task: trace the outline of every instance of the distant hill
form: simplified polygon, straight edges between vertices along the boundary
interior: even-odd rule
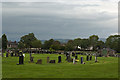
[[[62,43],[66,43],[70,40],[74,40],[72,39],[53,39],[59,41]],[[104,43],[106,40],[106,38],[101,38],[98,40],[102,40]],[[41,40],[43,44],[45,41],[45,40]]]

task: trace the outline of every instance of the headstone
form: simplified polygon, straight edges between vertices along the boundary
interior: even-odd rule
[[[42,59],[38,59],[36,64],[42,64]]]
[[[75,58],[73,58],[73,64],[75,64]]]
[[[55,63],[55,60],[50,60],[49,64],[50,63]]]
[[[58,63],[61,63],[61,56],[58,56]]]
[[[11,57],[13,57],[13,53],[11,53]]]
[[[75,53],[72,53],[73,58],[75,55]]]
[[[22,55],[23,56],[19,56],[19,64],[24,64],[24,56]]]
[[[49,57],[47,57],[47,63],[49,63]]]
[[[87,54],[86,61],[89,61],[89,56]]]
[[[33,58],[35,57],[30,57],[30,62],[34,62]]]
[[[95,56],[95,62],[97,62],[97,56]]]
[[[90,60],[92,60],[92,56],[90,56]]]
[[[83,57],[81,57],[81,64],[83,64]]]
[[[77,59],[78,58],[76,54],[75,59]]]
[[[6,57],[8,57],[8,53],[6,53]]]
[[[25,57],[25,54],[22,55]]]

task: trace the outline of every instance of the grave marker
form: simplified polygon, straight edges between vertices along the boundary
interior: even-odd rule
[[[58,63],[61,63],[61,56],[58,56]]]
[[[87,54],[86,61],[89,61],[89,56]]]
[[[81,64],[83,64],[83,57],[81,57]]]
[[[36,64],[42,64],[42,59],[38,59]]]
[[[50,63],[55,63],[55,60],[50,60],[49,64]]]
[[[92,60],[92,56],[90,56],[90,60]]]
[[[47,57],[47,63],[49,63],[49,57]]]
[[[95,56],[95,62],[97,62],[97,56]]]

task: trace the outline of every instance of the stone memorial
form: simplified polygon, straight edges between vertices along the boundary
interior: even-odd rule
[[[11,57],[13,57],[13,53],[11,53]]]
[[[33,63],[34,62],[33,58],[35,57],[30,57],[30,62]]]
[[[8,53],[6,53],[6,57],[8,57]]]
[[[49,63],[49,57],[47,57],[47,63]]]
[[[55,60],[50,60],[49,64],[50,63],[55,63]]]
[[[72,53],[73,58],[75,55],[75,53]]]
[[[38,59],[36,64],[42,64],[42,59]]]
[[[76,54],[75,59],[78,59],[78,56]]]
[[[89,56],[87,54],[86,61],[89,61]]]
[[[97,56],[95,56],[95,62],[97,62]]]
[[[75,64],[75,58],[73,58],[73,64]]]
[[[90,60],[92,60],[92,56],[90,56]]]
[[[19,64],[24,64],[24,56],[22,55],[23,56],[19,56]]]
[[[61,56],[58,56],[58,63],[61,63]]]
[[[81,64],[83,64],[83,57],[81,57]]]

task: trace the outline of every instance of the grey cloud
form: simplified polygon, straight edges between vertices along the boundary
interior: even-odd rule
[[[101,37],[105,37],[112,33],[116,33],[116,29],[114,29],[114,26],[117,26],[117,24],[111,25],[109,25],[114,23],[105,24],[110,21],[108,20],[113,20],[117,18],[116,15],[109,14],[108,12],[94,12],[92,13],[93,19],[90,14],[90,18],[86,18],[86,16],[83,16],[82,18],[76,15],[75,16],[67,15],[70,14],[63,11],[66,10],[71,10],[72,13],[71,7],[64,5],[65,6],[59,5],[58,5],[55,3],[52,4],[48,3],[34,3],[39,7],[39,5],[43,7],[37,8],[34,8],[34,6],[30,8],[31,7],[27,6],[28,8],[21,6],[23,7],[16,6],[19,4],[17,3],[5,3],[5,5],[3,5],[3,33],[6,33],[9,37],[9,39],[14,40],[19,40],[20,37],[30,32],[34,32],[38,38],[38,39],[42,39],[59,38],[67,38],[69,39],[77,37],[87,37],[93,34],[96,34],[100,36]],[[22,4],[24,3],[21,3],[18,5]],[[6,5],[9,4],[9,6]],[[8,7],[11,6],[11,8]],[[74,13],[71,14],[74,15]],[[20,12],[15,12],[18,11]],[[46,8],[45,6],[46,4]],[[51,9],[50,7],[51,5]],[[12,12],[11,10],[12,8]],[[40,5],[41,4],[43,5]],[[101,23],[103,24],[100,24]]]

